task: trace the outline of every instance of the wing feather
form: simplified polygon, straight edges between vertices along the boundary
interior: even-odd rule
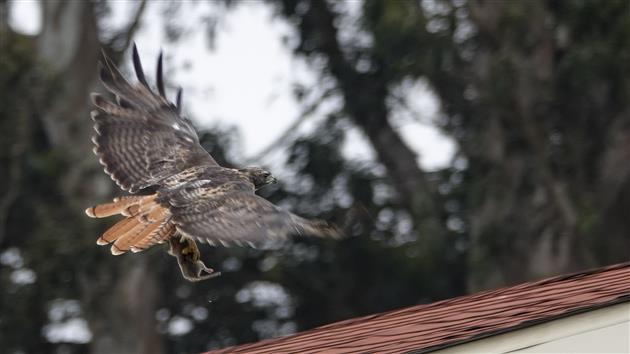
[[[146,80],[142,66],[137,49],[137,47],[135,43],[134,42],[132,51],[134,70],[135,68],[136,75],[140,83],[148,89],[150,90],[150,88]]]
[[[159,94],[153,93],[147,82],[135,46],[133,47],[133,61],[140,84],[132,85],[123,76],[111,60],[105,55],[100,67],[100,77],[105,87],[116,96],[116,102],[112,102],[97,94],[92,94],[92,100],[96,108],[92,113],[96,134],[93,138],[95,150],[105,170],[122,189],[133,193],[141,189],[157,184],[166,177],[176,174],[190,167],[199,165],[216,166],[216,161],[199,145],[199,139],[190,121],[179,115],[181,97],[179,92],[176,105],[163,98],[164,86],[161,71],[161,57],[158,71],[158,86]]]
[[[163,77],[163,54],[160,50],[160,53],[158,59],[156,78],[158,91],[161,97],[165,98],[165,91]]]
[[[270,202],[256,195],[253,190],[249,191],[238,189],[225,192],[217,192],[210,189],[198,188],[196,193],[187,192],[187,196],[182,194],[177,196],[177,207],[171,206],[172,219],[179,231],[185,235],[197,239],[205,239],[209,244],[236,245],[246,244],[255,245],[268,241],[281,240],[293,235],[340,238],[341,234],[338,229],[321,220],[311,220],[301,217],[279,208]],[[182,201],[188,199],[188,204]]]

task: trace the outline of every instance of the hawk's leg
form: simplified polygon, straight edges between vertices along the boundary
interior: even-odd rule
[[[221,272],[216,272],[212,269],[207,267],[200,259],[200,253],[195,241],[187,237],[175,235],[169,239],[170,250],[169,248],[169,254],[176,257],[183,276],[187,280],[195,282],[219,276]]]

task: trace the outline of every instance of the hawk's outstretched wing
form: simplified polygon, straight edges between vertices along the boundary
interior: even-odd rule
[[[91,96],[97,109],[91,112],[97,134],[93,137],[94,149],[106,171],[122,189],[133,193],[141,189],[157,184],[166,177],[176,174],[189,167],[200,165],[216,165],[215,161],[201,146],[197,135],[190,121],[180,116],[181,100],[181,89],[178,94],[177,105],[170,102],[165,98],[162,74],[162,55],[158,60],[157,78],[159,95],[153,92],[147,83],[134,44],[133,53],[135,70],[141,85],[130,85],[109,58],[104,55],[104,62],[100,66],[100,78],[106,88],[116,96],[117,103],[109,101],[96,93]]]
[[[330,237],[336,238],[341,237],[340,231],[336,228],[321,220],[310,220],[281,209],[265,199],[256,195],[252,184],[248,189],[245,185],[226,191],[211,187],[198,187],[196,195],[188,197],[183,193],[173,196],[176,206],[169,207],[175,227],[183,234],[196,240],[214,245],[220,244],[225,246],[234,245],[245,245],[256,246],[262,242],[269,241],[281,240],[291,235]]]

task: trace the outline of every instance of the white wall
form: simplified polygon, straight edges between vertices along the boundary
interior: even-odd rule
[[[442,354],[461,353],[598,353],[630,353],[630,303],[622,303],[595,310],[522,329],[482,339],[433,352]]]

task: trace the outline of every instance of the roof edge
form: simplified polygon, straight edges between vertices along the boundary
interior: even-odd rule
[[[500,329],[493,332],[491,331],[470,338],[448,342],[443,344],[412,351],[405,353],[406,354],[423,354],[454,347],[473,342],[522,329],[533,327],[542,324],[562,319],[592,311],[599,310],[608,307],[624,303],[630,302],[630,294],[628,294],[608,302],[595,305],[586,306],[573,310],[568,311],[564,313],[535,320],[526,321],[517,325]]]

